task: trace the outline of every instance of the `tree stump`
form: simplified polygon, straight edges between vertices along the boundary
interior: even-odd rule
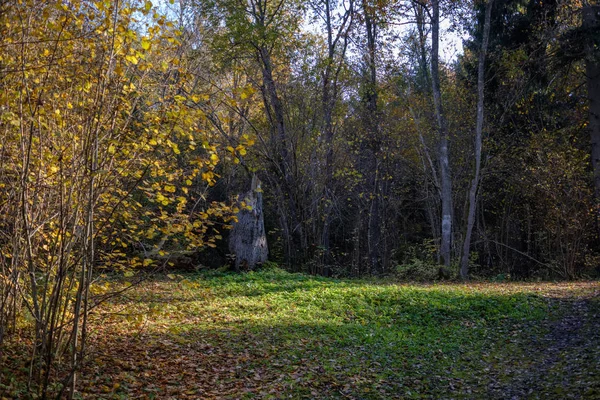
[[[229,237],[229,250],[231,254],[235,255],[235,270],[239,272],[240,269],[251,270],[261,263],[267,261],[268,253],[268,249],[266,235],[264,225],[262,192],[260,180],[253,175],[251,189],[238,197],[240,210],[237,214],[237,222],[233,224],[233,228]]]

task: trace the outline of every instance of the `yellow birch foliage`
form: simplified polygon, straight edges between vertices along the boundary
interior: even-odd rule
[[[203,192],[217,180],[215,168],[219,161],[218,148],[203,129],[204,117],[188,94],[193,83],[179,52],[179,31],[165,16],[159,14],[150,1],[9,0],[0,12],[0,206],[0,288],[3,299],[15,294],[20,278],[33,277],[27,290],[19,295],[40,325],[50,318],[48,301],[57,301],[61,310],[72,309],[79,283],[77,272],[94,242],[94,265],[125,268],[147,265],[144,254],[178,248],[189,249],[210,246],[220,237],[218,228],[233,218],[228,205],[203,201]],[[55,277],[65,277],[66,281],[54,287]],[[12,312],[2,303],[4,319]]]

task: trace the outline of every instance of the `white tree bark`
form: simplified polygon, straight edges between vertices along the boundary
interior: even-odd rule
[[[432,45],[431,68],[432,88],[439,138],[439,149],[438,158],[440,166],[441,201],[442,205],[441,242],[440,252],[443,262],[446,267],[450,266],[451,260],[452,215],[453,214],[452,195],[452,184],[449,157],[449,139],[447,123],[442,102],[439,72],[439,41],[440,19],[439,0],[432,0]]]

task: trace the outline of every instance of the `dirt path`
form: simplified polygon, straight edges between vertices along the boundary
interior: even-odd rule
[[[570,299],[550,299],[550,306],[560,314],[560,318],[543,322],[541,328],[548,333],[544,335],[528,337],[518,343],[521,351],[515,351],[504,365],[504,371],[493,373],[487,390],[492,399],[600,399],[600,298],[597,293],[584,298]]]

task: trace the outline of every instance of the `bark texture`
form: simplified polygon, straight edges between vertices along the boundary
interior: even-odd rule
[[[364,20],[367,37],[367,52],[365,56],[365,63],[367,68],[366,93],[365,97],[367,114],[366,119],[366,126],[369,137],[364,149],[366,155],[361,161],[361,169],[367,173],[367,186],[371,199],[368,206],[367,239],[369,265],[371,274],[378,275],[383,272],[382,257],[382,213],[384,206],[382,196],[380,173],[381,164],[380,159],[381,148],[379,111],[378,107],[377,66],[377,42],[379,26],[373,9],[367,2],[363,0],[362,6],[364,13]]]
[[[482,138],[484,121],[485,79],[485,61],[487,53],[491,20],[491,15],[493,4],[493,0],[488,0],[486,5],[485,16],[482,39],[478,63],[478,91],[477,114],[475,137],[475,173],[471,185],[469,193],[469,207],[467,225],[463,248],[460,271],[461,278],[465,281],[468,277],[468,271],[472,233],[475,221],[477,202],[477,194],[479,189],[480,183],[482,148]]]
[[[235,255],[235,267],[236,271],[245,270],[252,270],[258,265],[266,261],[268,256],[268,248],[264,225],[263,206],[263,202],[259,179],[255,175],[252,180],[252,185],[251,190],[246,193],[239,196],[239,201],[241,205],[240,210],[237,215],[238,220],[234,225],[229,238],[229,249],[230,253]]]
[[[432,0],[432,44],[431,67],[432,88],[436,118],[439,136],[439,149],[438,158],[440,166],[441,201],[442,205],[441,240],[440,252],[443,263],[446,267],[450,266],[451,258],[452,218],[453,211],[452,198],[452,184],[449,160],[449,140],[448,129],[441,94],[441,88],[439,74],[439,41],[440,19],[440,7],[439,0]]]

